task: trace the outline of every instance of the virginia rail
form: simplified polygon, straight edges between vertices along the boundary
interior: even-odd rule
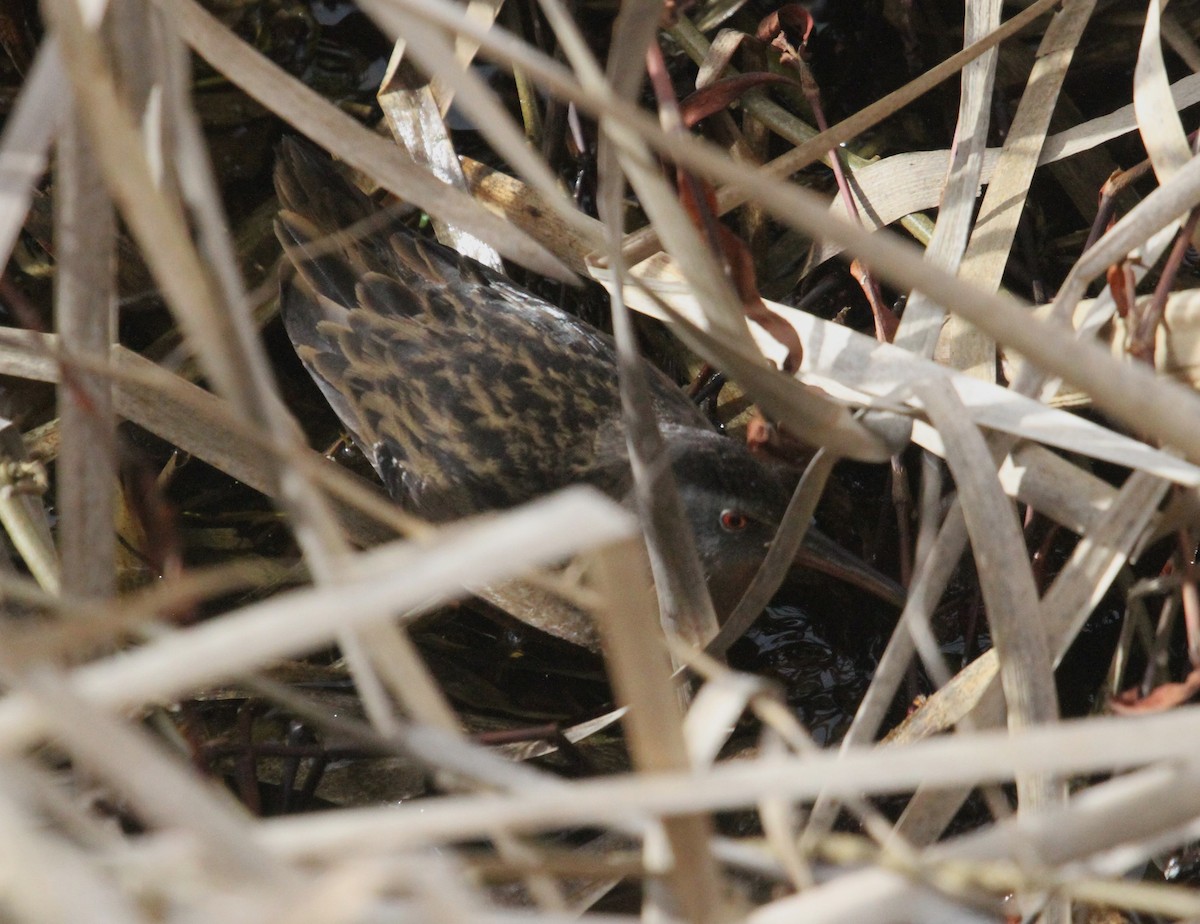
[[[281,283],[281,314],[299,357],[398,503],[436,522],[514,506],[571,483],[585,482],[624,502],[633,484],[622,424],[614,342],[609,337],[471,259],[413,234],[397,219],[390,218],[340,175],[329,159],[306,144],[287,140],[282,145],[274,179],[281,205],[276,231],[292,264]],[[789,497],[777,469],[761,462],[740,443],[717,433],[702,413],[665,374],[646,363],[654,404],[718,617],[731,612],[762,561]],[[817,557],[828,557],[830,541],[814,538]]]

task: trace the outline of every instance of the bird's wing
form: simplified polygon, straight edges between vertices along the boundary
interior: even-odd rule
[[[284,276],[281,305],[285,326],[303,362],[397,499],[438,520],[514,505],[575,481],[590,480],[615,495],[625,487],[615,352],[610,338],[481,265],[431,241],[415,238],[392,214],[381,221],[375,204],[340,176],[329,160],[305,144],[284,142],[275,179],[283,207],[276,230],[294,269]],[[669,419],[707,427],[703,417],[670,380],[648,365],[656,407]]]

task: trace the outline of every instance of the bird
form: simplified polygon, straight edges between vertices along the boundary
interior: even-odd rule
[[[285,138],[280,147],[274,179],[280,206],[275,229],[287,259],[280,285],[280,314],[298,357],[397,503],[433,523],[516,507],[569,484],[589,484],[631,508],[633,481],[622,420],[615,342],[608,335],[472,259],[411,232],[398,216],[383,210],[341,174],[330,158],[306,142]],[[780,467],[756,457],[743,443],[721,434],[670,377],[643,359],[653,406],[718,619],[731,613],[762,562],[788,502],[790,493]],[[815,541],[828,555],[828,542]]]

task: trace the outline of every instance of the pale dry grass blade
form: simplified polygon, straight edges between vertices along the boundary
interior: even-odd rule
[[[1189,485],[1196,483],[1200,469],[1171,455],[1067,413],[1048,408],[1009,389],[999,388],[918,358],[907,351],[783,305],[771,303],[774,313],[794,326],[806,347],[799,377],[838,396],[866,404],[880,398],[891,404],[917,381],[948,380],[978,425],[1132,467],[1147,470]],[[726,365],[738,367],[743,383],[771,413],[787,421],[789,410],[777,406],[765,382],[761,388],[729,356],[732,352],[713,340],[698,341],[699,352],[709,352]],[[670,280],[642,278],[653,293],[687,319],[697,312],[686,289]],[[663,318],[654,300],[645,298],[632,288],[626,294],[634,307]],[[761,349],[772,359],[781,356],[779,343],[759,329],[753,331]],[[916,437],[935,452],[940,448],[934,431],[918,427]],[[806,433],[822,434],[829,424],[816,416],[808,418]],[[1137,378],[1156,392],[1162,384],[1139,374]],[[828,431],[821,442],[837,447]],[[1113,362],[1110,370],[1128,369]],[[681,326],[681,336],[688,337],[687,329]],[[772,389],[783,395],[781,384]]]
[[[1194,37],[1188,33],[1187,29],[1171,11],[1166,9],[1160,9],[1161,22],[1160,27],[1163,40],[1187,65],[1194,72],[1200,72],[1200,49],[1197,45]]]
[[[634,498],[644,526],[659,605],[659,617],[668,635],[678,635],[700,648],[717,634],[717,617],[705,583],[697,551],[671,466],[663,464],[665,449],[659,427],[650,410],[649,384],[639,358],[637,340],[621,285],[609,288],[623,420],[634,479]],[[681,210],[662,180],[645,161],[646,151],[636,138],[603,122],[604,133],[597,155],[598,186],[597,207],[602,220],[606,254],[616,277],[623,280],[626,269],[619,245],[623,228],[625,190],[629,181],[655,191],[657,211],[678,222]],[[565,55],[586,84],[603,87],[606,81],[583,36],[560,3],[550,0],[541,7],[560,41]],[[632,96],[640,82],[623,75],[619,88]],[[691,226],[682,228],[685,243],[699,244]],[[642,42],[636,73],[643,74],[647,42]],[[729,285],[720,285],[722,298],[729,296]],[[625,18],[626,28],[636,30],[636,23]],[[702,275],[702,281],[711,282],[712,273]]]
[[[625,132],[615,126],[608,129],[610,137],[619,138],[625,154],[621,161],[624,171],[664,242],[665,251],[671,255],[690,290],[694,292],[701,312],[697,319],[706,331],[751,354],[757,351],[750,337],[745,314],[725,274],[680,204],[677,193],[667,186],[649,153],[634,134]]]
[[[47,166],[50,145],[70,112],[69,93],[58,46],[52,39],[41,46],[12,111],[7,118],[0,140],[0,253],[8,260],[28,211],[35,185]]]
[[[667,185],[637,133],[607,121],[599,155],[602,178],[608,193],[605,199],[608,225],[614,230],[609,237],[609,260],[616,259],[614,242],[620,235],[621,203],[626,182],[639,194],[652,224],[663,234],[668,251],[676,254],[681,270],[698,295],[706,324],[737,342],[749,346],[745,318],[725,275],[711,251],[712,242],[702,241],[693,219],[679,203],[683,192]],[[656,12],[651,3],[627,3],[614,25],[614,37],[624,37],[616,46],[602,78],[579,34],[568,47],[576,49],[571,59],[577,73],[597,89],[608,83],[619,100],[633,101],[643,81],[647,51],[656,38]],[[677,134],[683,131],[672,101],[659,100],[659,119],[666,131]],[[625,265],[622,259],[617,278],[623,278]],[[561,33],[568,21],[560,15]]]
[[[948,465],[954,475],[960,502],[976,562],[1004,690],[1010,728],[1021,728],[1032,724],[1053,723],[1058,720],[1058,701],[1051,664],[1052,658],[1042,621],[1035,619],[1039,609],[1037,591],[1013,505],[1004,495],[994,475],[992,456],[981,434],[963,419],[962,406],[947,392],[934,385],[917,388],[917,394],[946,443]],[[1035,813],[1062,800],[1064,793],[1062,783],[1043,778],[1017,778],[1020,808]]]
[[[441,690],[404,627],[384,622],[361,629],[356,636],[364,646],[366,654],[381,683],[404,709],[409,720],[423,723],[455,735],[460,734],[460,722],[452,706]],[[526,887],[542,910],[565,909],[565,904],[553,878],[532,871],[524,879]],[[536,868],[536,854],[529,846],[501,829],[491,835],[502,858]],[[376,721],[375,726],[393,733],[398,727],[398,721],[389,712],[386,726]]]
[[[708,766],[717,762],[719,752],[726,743],[740,716],[749,709],[757,696],[767,691],[767,685],[761,679],[722,668],[716,661],[708,659],[701,665],[693,658],[693,668],[704,677],[705,681],[690,704],[684,719],[683,728],[690,764],[694,766]]]
[[[526,185],[516,178],[468,157],[462,157],[461,161],[473,195],[544,246],[552,249],[565,265],[581,275],[588,275],[588,256],[595,251],[595,240],[604,234],[599,222],[594,220],[594,227],[582,233],[575,229],[575,222],[569,223],[553,212],[550,206]]]
[[[656,42],[659,29],[659,20],[663,12],[661,6],[651,0],[635,0],[622,6],[613,26],[612,45],[605,67],[608,82],[618,97],[628,100],[635,100],[645,79],[646,55],[651,43]]]
[[[166,133],[175,142],[168,153],[174,158],[182,199],[197,226],[197,242],[218,294],[219,330],[230,337],[225,348],[248,375],[247,392],[241,399],[250,405],[250,416],[287,452],[300,448],[295,423],[277,395],[273,373],[258,334],[215,175],[199,120],[191,106],[188,87],[190,59],[186,46],[175,33],[164,28],[162,13],[155,12],[147,26],[157,26],[162,40],[155,43],[161,57]],[[306,554],[338,554],[339,540],[328,513],[304,478],[296,480],[286,471],[277,476],[283,487],[281,501],[294,519],[303,546],[306,533],[321,537],[309,546],[321,545],[329,552],[319,552],[306,546]]]
[[[88,32],[73,3],[57,3],[47,11],[63,46],[72,88],[110,190],[143,250],[158,282],[203,361],[217,389],[239,404],[253,400],[254,392],[248,370],[229,354],[224,334],[228,330],[222,310],[216,304],[213,282],[190,240],[180,206],[156,188],[132,115],[119,96],[114,77],[93,35]]]
[[[1042,600],[1043,619],[1058,663],[1064,655],[1068,644],[1082,628],[1084,622],[1116,577],[1118,570],[1130,561],[1146,534],[1152,517],[1167,493],[1167,486],[1158,479],[1141,472],[1135,472],[1129,476],[1103,517],[1083,536],[1081,542]]]
[[[628,708],[623,720],[634,768],[646,773],[685,770],[691,765],[684,733],[679,696],[671,674],[669,653],[659,629],[654,596],[645,580],[648,563],[640,543],[635,540],[613,545],[597,552],[591,566],[604,601],[597,616],[604,650],[618,703]],[[664,819],[663,830],[670,847],[670,866],[665,871],[671,886],[673,903],[688,920],[711,921],[724,917],[721,876],[710,850],[711,820],[703,813]]]
[[[1113,501],[1117,491],[1106,482],[1036,443],[1020,442],[1001,463],[999,476],[1006,493],[1020,500],[1050,519],[1078,534],[1090,531]]]
[[[880,869],[854,877],[846,877],[791,898],[783,899],[758,909],[748,920],[753,924],[782,924],[800,919],[831,924],[836,922],[868,918],[875,924],[902,924],[915,920],[934,922],[938,924],[979,924],[994,920],[1000,909],[969,910],[961,903],[943,897],[930,886],[914,885],[906,874]]]
[[[1170,713],[1142,717],[1136,722],[1110,717],[1071,721],[1015,731],[986,731],[939,738],[887,749],[885,761],[874,750],[857,748],[839,756],[826,752],[795,757],[730,761],[706,771],[636,775],[580,781],[573,786],[531,795],[450,797],[409,807],[350,810],[318,816],[281,818],[260,823],[257,838],[265,847],[286,857],[380,848],[400,849],[481,837],[494,825],[524,831],[559,829],[579,825],[606,825],[621,817],[729,810],[749,806],[763,798],[812,799],[823,787],[840,796],[905,792],[923,784],[936,787],[1008,782],[1023,773],[1046,773],[1063,776],[1101,769],[1107,772],[1175,760],[1193,774],[1191,741],[1200,723],[1197,707],[1184,707]]]
[[[215,278],[231,336],[230,349],[249,372],[252,416],[284,451],[279,467],[268,462],[268,474],[275,498],[288,513],[291,526],[316,582],[336,582],[349,549],[332,509],[303,468],[287,464],[292,452],[302,451],[295,423],[275,392],[273,376],[253,322],[233,244],[198,120],[190,107],[186,89],[190,63],[184,43],[172,31],[155,44],[163,58],[161,63],[170,136],[175,139],[180,189],[199,225],[199,242]],[[338,641],[369,715],[380,728],[394,721],[390,704],[361,637],[347,631],[339,633]],[[420,674],[413,676],[413,685],[432,685]],[[156,11],[156,22],[163,17]]]
[[[494,23],[501,10],[504,0],[469,0],[466,7],[468,17],[484,25],[489,25]],[[479,49],[478,44],[462,36],[456,36],[454,44],[455,57],[460,66],[465,69],[471,66]],[[432,90],[444,118],[447,113],[453,100],[454,92],[452,88],[443,85],[435,79],[432,83]]]
[[[1092,119],[1047,137],[1039,159],[1039,165],[1045,165],[1099,145],[1122,135],[1137,127],[1136,106],[1131,103],[1106,115]],[[1200,74],[1193,73],[1169,85],[1170,105],[1179,112],[1196,104],[1200,99]]]
[[[501,516],[445,532],[420,549],[403,543],[374,550],[366,559],[369,577],[282,595],[244,609],[236,620],[230,616],[169,635],[131,653],[92,663],[71,676],[74,690],[113,709],[134,706],[150,700],[172,698],[259,667],[264,664],[329,643],[337,633],[387,619],[400,612],[427,609],[440,599],[457,598],[466,590],[511,576],[534,566],[558,561],[588,547],[628,536],[634,527],[628,515],[589,489],[576,488]],[[0,747],[18,747],[39,729],[37,711],[16,695],[0,702]],[[357,607],[350,613],[340,603],[353,593]],[[378,574],[381,560],[391,563],[385,575]]]
[[[863,221],[871,227],[883,227],[913,213],[936,206],[942,195],[943,182],[950,163],[951,151],[924,151],[898,153],[858,167],[855,171],[856,181],[851,190]],[[1038,160],[1038,167],[1054,163],[1092,149],[1138,128],[1132,103],[1103,116],[1097,117],[1047,137]],[[1175,106],[1181,110],[1200,102],[1200,75],[1192,74],[1171,85],[1171,97]],[[840,247],[832,242],[818,241],[810,261],[814,266],[840,253]],[[989,182],[999,160],[1000,149],[990,148],[984,154],[980,182]],[[834,197],[829,206],[831,213],[843,217],[847,214],[841,197]]]
[[[412,719],[454,732],[459,730],[458,718],[424,663],[408,635],[402,627],[383,623],[363,629],[360,636],[366,646],[371,661],[381,680]]]
[[[1164,68],[1158,31],[1159,7],[1147,13],[1135,73],[1133,110],[1160,184],[1159,188],[1123,218],[1073,266],[1054,301],[1054,315],[1061,319],[1070,317],[1088,282],[1127,254],[1134,279],[1140,281],[1166,250],[1186,209],[1172,213],[1169,204],[1181,198],[1189,207],[1197,201],[1191,174],[1194,170],[1194,161],[1176,109]],[[1107,288],[1097,300],[1089,317],[1078,326],[1081,332],[1089,335],[1106,322],[1117,308],[1112,291]]]
[[[1071,642],[1130,555],[1166,488],[1156,479],[1135,472],[1092,531],[1085,536],[1067,564],[1040,603],[1037,623],[1046,627],[1056,666],[1061,660]],[[976,727],[990,727],[1000,719],[997,654],[993,650],[980,657],[930,697],[928,711],[923,709],[888,736],[899,743],[933,735],[969,718]],[[953,793],[928,790],[919,791],[902,818],[899,829],[923,844],[937,837],[966,797],[966,789]]]
[[[696,546],[671,467],[665,464],[666,449],[651,408],[648,383],[639,358],[635,332],[619,287],[610,291],[618,353],[618,371],[622,400],[622,417],[628,432],[626,443],[634,476],[634,496],[643,523],[662,625],[668,635],[683,638],[697,649],[707,645],[718,633],[717,616],[705,582]],[[609,246],[617,265],[618,274],[623,269],[617,245],[618,229],[613,225]],[[615,219],[613,198],[623,184],[608,185],[609,199],[603,211]]]
[[[1069,64],[1095,7],[1095,0],[1078,0],[1064,5],[1044,34],[1027,84],[979,210],[961,266],[961,276],[988,291],[998,289],[1009,258],[1030,185]],[[995,380],[995,346],[991,339],[959,319],[950,319],[939,336],[939,361],[990,382]]]
[[[388,68],[376,97],[382,109],[389,128],[397,142],[415,161],[443,182],[463,191],[467,190],[467,182],[432,88],[428,83],[414,79],[410,66],[403,59],[404,42],[400,41],[394,46]],[[504,270],[499,253],[481,240],[433,216],[434,227],[441,242],[497,271]]]
[[[990,105],[999,50],[993,48],[963,69],[955,135],[933,235],[926,248],[925,259],[952,272],[956,271],[963,254],[974,215],[990,121]],[[893,343],[926,358],[931,357],[946,314],[922,292],[913,292],[910,297]],[[969,46],[994,30],[1000,18],[1001,3],[971,4],[964,23],[964,45]]]
[[[526,144],[523,134],[495,96],[471,70],[463,70],[455,59],[453,49],[439,31],[408,12],[404,5],[370,0],[363,7],[389,35],[405,37],[408,52],[426,74],[454,92],[457,104],[495,148],[544,199],[559,216],[572,223],[577,231],[586,232],[590,225],[578,220],[579,212],[560,190],[547,166]]]
[[[687,663],[706,681],[688,713],[685,728],[694,763],[714,761],[720,748],[734,729],[732,722],[743,711],[750,710],[764,725],[758,756],[770,758],[790,752],[797,754],[817,753],[820,748],[798,721],[778,690],[757,678],[730,670],[705,655],[692,655]],[[798,839],[795,830],[804,813],[788,799],[763,799],[757,807],[772,848],[797,889],[810,887],[814,880],[813,870],[807,865],[812,854],[811,839],[815,826],[811,818],[802,836]],[[850,797],[845,803],[869,836],[905,862],[913,860],[908,845],[899,837],[888,820],[864,799]]]
[[[206,261],[192,245],[182,205],[168,193],[168,185],[155,186],[155,161],[144,152],[131,107],[118,88],[117,77],[94,32],[89,31],[72,2],[63,2],[47,13],[64,47],[77,107],[91,137],[100,166],[159,283],[215,385],[245,419],[261,425],[284,446],[296,440],[295,428],[274,394],[267,363],[245,310],[241,282],[201,138],[177,80],[172,94],[171,52],[177,76],[183,63],[182,45],[171,36],[162,57],[156,60],[176,138],[180,188],[200,226]],[[342,552],[340,537],[319,495],[301,478],[273,467],[268,472],[284,506],[292,512],[297,536],[318,575],[333,571],[332,561]],[[366,663],[355,656],[355,645],[346,638],[347,655],[359,663],[360,683],[369,688]]]
[[[1170,93],[1170,85],[1162,52],[1162,40],[1160,32],[1160,15],[1165,3],[1152,2],[1148,8],[1133,79],[1133,103],[1137,117],[1139,130],[1156,175],[1161,183],[1167,183],[1192,157],[1192,151]]]
[[[974,861],[993,859],[1002,856],[1039,856],[1049,869],[1090,857],[1089,868],[1117,875],[1138,867],[1154,850],[1146,845],[1148,840],[1165,849],[1187,841],[1194,832],[1197,809],[1191,794],[1196,771],[1194,765],[1179,769],[1160,765],[1141,770],[1096,786],[1075,797],[1067,807],[1021,823],[1003,822],[983,831],[970,834],[931,849],[926,855],[931,862],[953,857]],[[839,883],[845,893],[870,885],[876,872],[850,874]],[[890,893],[886,900],[900,900],[913,883],[894,878],[887,887]],[[1176,800],[1176,795],[1188,793],[1182,802]]]
[[[672,326],[678,337],[701,355],[708,357],[720,368],[728,370],[768,413],[784,424],[837,454],[861,460],[884,461],[896,448],[889,444],[887,433],[877,433],[852,415],[846,407],[776,371],[758,360],[761,352],[778,351],[783,345],[756,326],[753,331],[759,345],[750,352],[743,351],[738,343],[714,335],[704,329],[691,290],[681,282],[671,266],[662,267],[651,261],[651,265],[635,268],[632,278],[635,284],[627,286],[623,294],[631,306]],[[596,267],[592,274],[609,288],[613,285],[611,273]],[[781,307],[772,303],[771,310],[779,316]]]
[[[64,591],[71,594],[109,596],[115,591],[116,554],[114,526],[118,460],[111,381],[67,367],[59,387],[58,406],[62,429],[56,489]],[[115,218],[101,175],[75,120],[68,121],[57,144],[56,235],[57,257],[55,320],[62,350],[105,361],[116,336],[117,315],[113,257],[116,240]]]

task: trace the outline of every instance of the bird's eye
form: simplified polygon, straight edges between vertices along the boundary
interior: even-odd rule
[[[725,509],[720,516],[720,523],[723,529],[729,532],[738,532],[744,530],[749,524],[749,518],[744,514],[739,511],[732,509]]]

